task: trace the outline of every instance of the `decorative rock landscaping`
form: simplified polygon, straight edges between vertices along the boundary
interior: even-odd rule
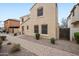
[[[0,48],[1,46],[0,51],[0,56],[35,56],[37,55],[27,50],[20,46],[22,45],[18,44],[12,43],[8,41],[3,41],[3,38],[0,38]],[[2,37],[2,36],[1,35],[1,37]],[[2,39],[2,40],[1,41],[1,39]]]

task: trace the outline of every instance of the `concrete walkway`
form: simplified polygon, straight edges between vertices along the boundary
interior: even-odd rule
[[[62,50],[75,54],[79,56],[79,45],[77,44],[75,43],[77,42],[74,42],[68,41],[64,39],[56,40],[56,41],[55,45],[50,43],[50,40],[48,39],[44,39],[36,40],[34,37],[25,35],[19,35],[18,38],[21,38],[32,42],[40,44],[54,48]]]
[[[21,44],[22,47],[34,53],[39,56],[75,56],[77,55],[64,51],[54,48],[53,48],[43,45],[36,43],[26,40],[16,37],[15,37],[11,35],[7,35],[7,39],[11,42],[17,43]]]

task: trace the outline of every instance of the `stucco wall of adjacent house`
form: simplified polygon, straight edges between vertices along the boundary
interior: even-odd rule
[[[29,35],[34,36],[35,35],[34,32],[34,25],[39,25],[39,32],[41,35],[42,36],[45,38],[50,38],[55,37],[53,38],[59,39],[59,34],[58,36],[59,33],[58,20],[57,16],[58,17],[57,11],[57,7],[56,4],[52,3],[47,4],[49,3],[46,4],[42,3],[41,4],[37,4],[29,11],[31,11],[30,14],[29,18],[31,18],[29,20],[22,24],[21,25],[20,30],[23,25],[24,27],[24,33],[25,35]],[[48,34],[41,34],[41,25],[44,25],[42,24],[47,24],[48,26]],[[37,9],[41,7],[43,7],[43,16],[37,16]],[[27,24],[29,27],[28,31],[27,29]]]
[[[70,23],[77,21],[79,21],[79,6],[76,6],[75,10],[74,11],[74,17],[72,13],[71,14],[70,19]]]
[[[77,32],[79,32],[79,23],[75,23],[73,22],[79,21],[79,6],[77,5],[73,12],[74,12],[74,17],[72,12],[71,15],[68,19],[68,26],[70,29],[70,40],[72,41],[74,37],[74,33]]]

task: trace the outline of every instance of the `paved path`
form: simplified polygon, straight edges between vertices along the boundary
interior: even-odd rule
[[[16,37],[9,35],[7,35],[7,39],[12,42],[21,44],[22,47],[36,54],[36,55],[43,56],[75,56],[77,55],[64,51],[54,48],[53,48],[43,45],[36,43],[26,40]]]
[[[79,56],[79,45],[77,44],[75,43],[77,42],[73,42],[62,39],[63,40],[59,39],[61,40],[56,40],[56,44],[54,45],[49,42],[51,41],[47,39],[43,39],[37,40],[33,37],[24,35],[19,35],[18,37],[32,42],[40,44],[54,48],[62,50],[75,54]]]

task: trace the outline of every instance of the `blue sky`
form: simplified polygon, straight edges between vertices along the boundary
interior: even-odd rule
[[[59,3],[58,6],[58,18],[60,25],[63,18],[66,19],[70,13],[70,12],[75,4],[73,3]]]
[[[30,12],[29,9],[34,5],[30,3],[12,3],[14,4],[10,3],[2,4],[4,3],[1,4],[0,2],[0,26],[3,26],[3,21],[7,20],[7,19],[11,18],[20,19],[18,18],[24,15],[26,15]],[[68,15],[70,11],[74,5],[73,3],[59,3],[58,6],[58,19],[60,24],[62,19],[62,18],[66,18]]]

